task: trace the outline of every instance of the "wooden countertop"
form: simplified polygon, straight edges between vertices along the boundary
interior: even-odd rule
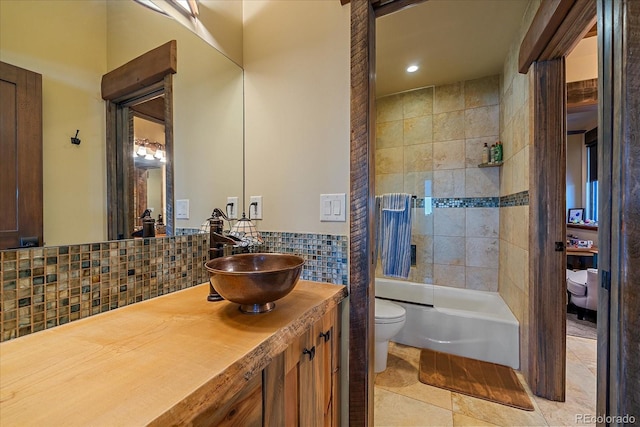
[[[227,301],[207,303],[208,283],[77,321],[0,344],[0,425],[76,425],[109,426],[170,425],[183,424],[188,415],[236,393],[277,355],[286,349],[290,341],[318,320],[346,296],[346,287],[301,280],[291,294],[277,302],[273,312],[259,315],[240,314],[237,305]]]

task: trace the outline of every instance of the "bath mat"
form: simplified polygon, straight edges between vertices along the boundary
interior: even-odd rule
[[[533,412],[534,408],[526,392],[512,369],[506,366],[439,352],[422,348],[420,358],[419,379],[422,383],[509,406]]]

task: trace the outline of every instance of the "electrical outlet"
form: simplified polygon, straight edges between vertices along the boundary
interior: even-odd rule
[[[262,208],[263,204],[262,200],[262,196],[250,196],[250,202],[248,215],[250,219],[262,219]]]
[[[229,219],[238,219],[238,197],[227,197],[227,203],[226,207],[225,212]]]

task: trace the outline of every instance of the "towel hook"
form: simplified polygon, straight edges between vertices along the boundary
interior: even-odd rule
[[[81,141],[78,137],[79,131],[77,129],[75,137],[71,137],[71,143],[76,145],[80,145]]]

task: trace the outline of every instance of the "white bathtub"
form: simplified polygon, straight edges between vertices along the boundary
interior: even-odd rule
[[[406,308],[406,323],[400,333],[391,339],[392,341],[419,348],[425,348],[509,366],[515,369],[519,369],[519,323],[498,293],[454,288],[382,278],[375,278],[375,296],[393,301]]]

